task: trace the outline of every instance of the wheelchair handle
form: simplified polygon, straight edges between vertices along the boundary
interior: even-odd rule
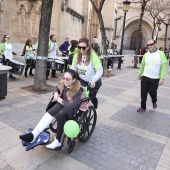
[[[87,98],[81,99],[81,102],[89,101],[90,99],[90,97],[85,97]]]

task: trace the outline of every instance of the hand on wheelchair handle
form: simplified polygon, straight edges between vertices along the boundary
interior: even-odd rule
[[[90,86],[90,88],[94,88],[95,86],[95,82],[94,81],[90,81],[88,86]]]

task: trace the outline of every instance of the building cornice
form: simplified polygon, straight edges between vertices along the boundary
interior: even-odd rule
[[[71,8],[70,7],[66,7],[65,11],[69,13],[75,17],[81,20],[82,22],[83,24],[84,22],[84,16],[80,14]]]

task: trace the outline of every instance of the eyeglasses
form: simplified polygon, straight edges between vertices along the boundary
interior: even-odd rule
[[[156,43],[151,43],[153,44],[147,44],[147,47],[152,46]]]
[[[63,77],[63,80],[70,81],[72,79],[68,78]]]
[[[78,46],[78,49],[86,50],[87,47],[83,46]]]

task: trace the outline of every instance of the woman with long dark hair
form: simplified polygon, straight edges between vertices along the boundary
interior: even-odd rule
[[[25,54],[26,65],[25,69],[25,73],[24,74],[26,78],[27,76],[27,72],[30,67],[29,75],[31,76],[34,76],[32,72],[32,68],[31,65],[32,63],[30,62],[34,62],[31,60],[33,60],[34,54],[32,44],[32,42],[29,38],[26,42],[23,50]]]
[[[69,46],[68,51],[68,58],[69,56],[68,63],[68,67],[71,68],[73,57],[77,50],[78,41],[76,40],[72,40],[71,42],[71,46]]]

